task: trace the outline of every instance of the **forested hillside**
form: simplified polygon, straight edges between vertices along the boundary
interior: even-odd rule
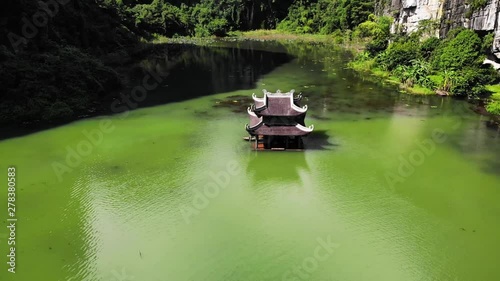
[[[144,0],[140,1],[104,0],[104,4],[109,7],[113,7],[118,10],[124,21],[132,19],[135,26],[153,33],[170,36],[180,35],[185,36],[205,36],[214,35],[223,36],[229,31],[265,28],[275,28],[278,22],[288,14],[288,9],[293,1],[272,1],[222,0],[192,1]]]
[[[0,82],[2,89],[0,108],[2,123],[9,122],[47,121],[56,119],[69,118],[95,108],[94,103],[99,102],[99,96],[119,88],[121,83],[118,75],[111,67],[104,65],[103,58],[115,55],[138,43],[140,30],[127,28],[122,23],[116,11],[92,1],[74,0],[62,2],[50,1],[46,2],[7,0],[4,4],[5,8],[1,10],[0,65]]]
[[[106,5],[118,9],[124,20],[132,18],[135,20],[135,26],[148,31],[169,36],[181,35],[188,36],[204,36],[215,35],[222,36],[231,31],[243,31],[257,29],[272,29],[277,28],[283,30],[300,33],[317,33],[328,34],[338,30],[353,29],[360,23],[366,20],[368,15],[374,12],[374,1],[348,0],[334,1],[330,0],[266,1],[233,0],[179,1],[157,0],[128,1],[120,0],[103,0]]]
[[[469,96],[485,96],[484,83],[492,83],[498,80],[497,74],[480,67],[482,56],[492,42],[492,34],[465,34],[454,39],[460,30],[450,32],[445,40],[439,40],[432,36],[433,21],[421,21],[411,35],[403,33],[391,34],[389,28],[394,27],[392,17],[373,17],[375,1],[347,0],[260,0],[256,1],[242,0],[187,0],[48,0],[44,1],[6,0],[0,14],[0,82],[3,87],[0,106],[0,123],[13,122],[51,122],[64,119],[70,119],[96,111],[103,97],[119,90],[123,83],[116,67],[130,62],[132,57],[142,54],[151,47],[151,40],[156,38],[186,36],[192,37],[227,36],[237,31],[260,29],[276,29],[283,32],[322,34],[333,34],[332,39],[340,34],[348,40],[361,37],[366,44],[366,52],[358,56],[358,61],[383,70],[401,80],[404,84],[421,86],[454,94]],[[457,48],[465,48],[463,52],[454,52],[455,44]]]
[[[121,87],[121,80],[115,69],[115,65],[126,63],[139,49],[147,47],[148,41],[159,36],[173,37],[178,36],[226,36],[229,32],[257,29],[278,29],[300,33],[331,33],[338,29],[351,29],[364,20],[373,9],[373,1],[345,0],[338,1],[326,0],[313,1],[309,0],[291,1],[208,0],[204,1],[156,0],[50,0],[44,1],[6,0],[0,14],[0,82],[3,87],[0,106],[0,122],[51,122],[55,120],[70,118],[95,111],[103,95],[111,93]]]

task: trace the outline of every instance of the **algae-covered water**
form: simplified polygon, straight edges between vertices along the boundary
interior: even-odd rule
[[[138,63],[130,75],[130,84],[141,83],[145,68],[163,75],[160,83],[149,91],[139,107],[168,102],[115,115],[82,120],[60,127],[0,142],[2,190],[0,195],[2,223],[7,226],[7,166],[16,167],[16,274],[8,273],[7,227],[0,230],[0,249],[3,262],[0,280],[207,281],[308,280],[349,281],[454,280],[500,280],[500,133],[486,126],[485,118],[473,113],[464,101],[400,94],[395,87],[372,82],[344,67],[348,57],[345,53],[318,46],[248,42],[189,49],[178,58],[153,57]],[[315,124],[315,133],[305,140],[308,149],[303,152],[253,152],[242,139],[247,121],[246,106],[253,91],[260,96],[262,89],[287,91],[293,88],[302,91],[309,108],[306,125]]]

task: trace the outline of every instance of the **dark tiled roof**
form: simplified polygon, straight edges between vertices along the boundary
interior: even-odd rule
[[[300,108],[295,103],[301,99],[301,94],[297,97],[293,97],[293,90],[287,93],[278,92],[274,94],[268,92],[264,90],[264,98],[259,98],[252,94],[254,101],[254,106],[247,110],[250,117],[250,123],[246,128],[249,133],[253,135],[266,135],[289,136],[301,136],[309,134],[313,130],[313,126],[307,127],[303,126],[304,122],[304,118],[307,110],[307,106]]]
[[[257,116],[296,116],[305,114],[307,110],[307,106],[299,107],[295,104],[302,98],[300,94],[296,99],[293,95],[293,90],[287,93],[282,93],[278,92],[274,94],[268,92],[264,90],[264,98],[257,98],[254,94],[253,96],[255,104],[254,105],[254,110]]]
[[[250,122],[249,127],[251,127],[251,128],[256,126],[262,122],[262,118],[264,117],[258,117],[249,107],[247,110],[250,117]]]

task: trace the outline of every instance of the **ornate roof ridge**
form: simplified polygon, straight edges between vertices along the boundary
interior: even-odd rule
[[[289,92],[283,93],[278,89],[275,93],[271,93],[264,89],[263,88],[264,98],[258,98],[253,92],[252,97],[254,101],[253,111],[258,112],[265,111],[268,107],[268,102],[269,98],[274,99],[278,98],[281,99],[287,98],[290,99],[290,105],[289,103],[290,108],[299,113],[305,113],[307,110],[307,105],[300,107],[295,104],[295,101],[301,99],[302,95],[300,94],[296,97],[293,95],[295,91],[294,89],[290,90]]]

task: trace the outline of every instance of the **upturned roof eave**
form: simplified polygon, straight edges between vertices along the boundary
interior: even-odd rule
[[[247,125],[246,129],[250,134],[255,135],[264,135],[287,136],[304,136],[310,134],[314,129],[314,125],[307,127],[298,124],[294,126],[275,126],[263,128],[264,123],[260,123],[258,127],[251,128]]]

